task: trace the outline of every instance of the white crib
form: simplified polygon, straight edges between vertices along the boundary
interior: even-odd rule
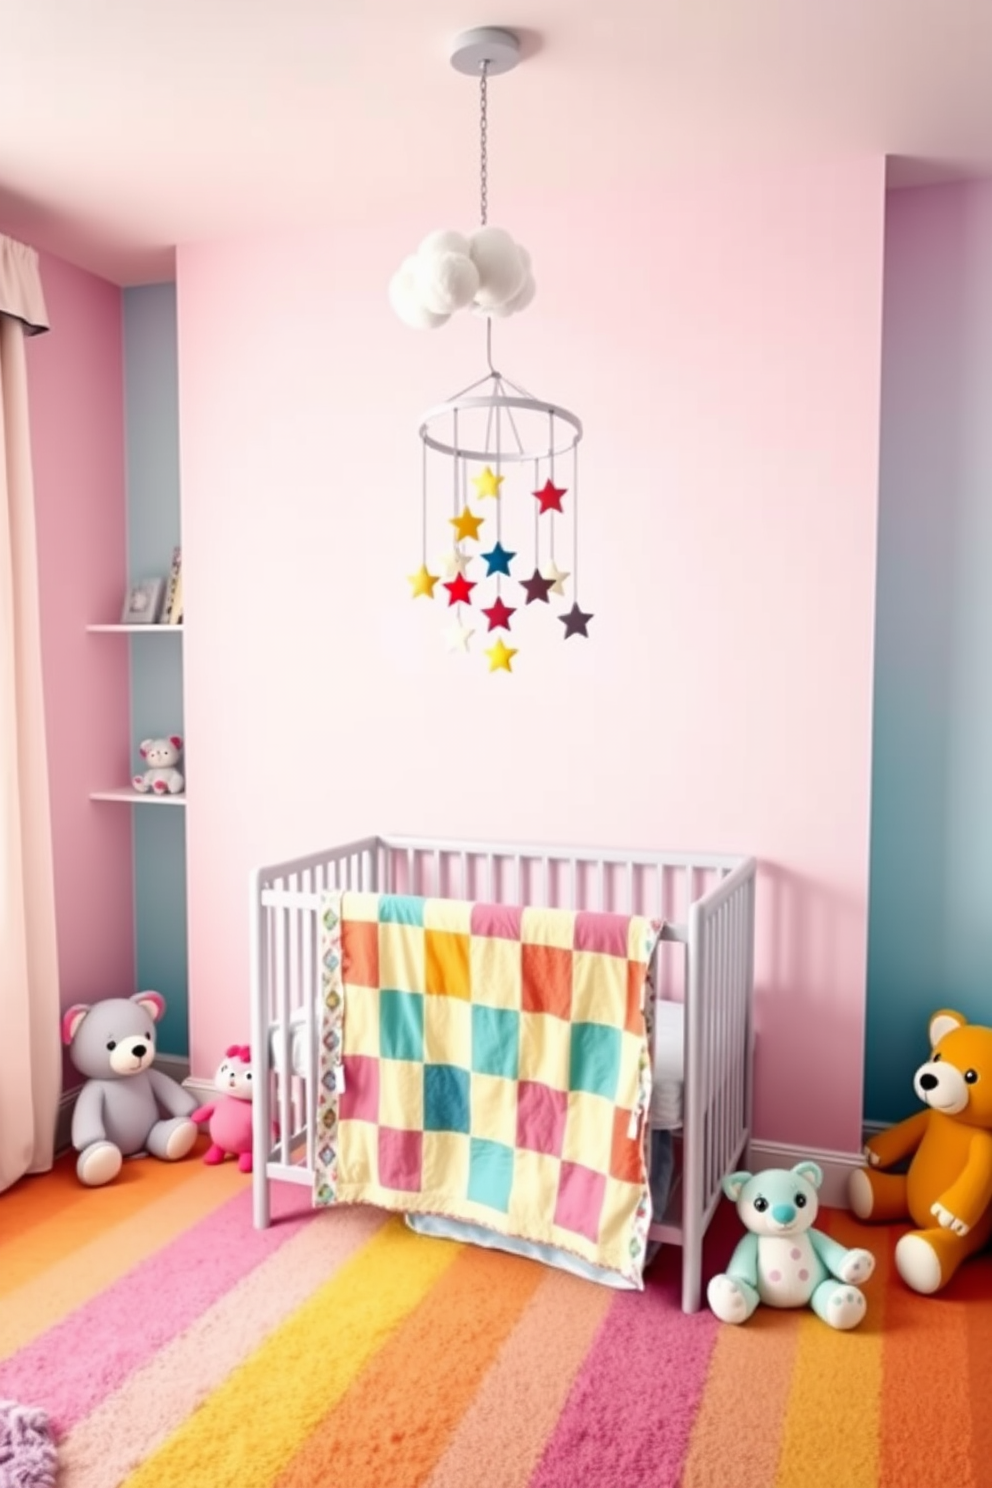
[[[678,1071],[673,1069],[669,1046],[664,1069],[658,1031],[672,1020],[652,1016],[652,1044],[658,1081],[681,1081],[679,1160],[667,1210],[653,1221],[649,1237],[682,1247],[682,1305],[685,1312],[697,1311],[701,1301],[703,1237],[721,1198],[721,1178],[741,1165],[750,1139],[753,1048],[752,1008],[756,863],[753,858],[696,853],[654,853],[418,838],[375,836],[260,869],[251,878],[252,1047],[257,1080],[254,1102],[254,1223],[268,1225],[270,1182],[313,1183],[320,975],[318,923],[322,892],[329,888],[473,899],[496,903],[596,910],[661,918],[666,923],[650,973],[655,1005],[681,1003],[684,1044]]]

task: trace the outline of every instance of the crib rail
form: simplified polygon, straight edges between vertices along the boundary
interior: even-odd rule
[[[683,1246],[683,1308],[694,1312],[700,1302],[702,1238],[719,1201],[721,1177],[739,1163],[749,1141],[751,1116],[752,984],[755,865],[753,858],[687,853],[627,853],[601,849],[376,836],[262,868],[253,875],[251,887],[252,944],[251,949],[252,1036],[259,1072],[253,1107],[255,1163],[253,1210],[257,1227],[269,1223],[269,1182],[274,1179],[310,1185],[313,1179],[319,1030],[320,952],[319,908],[327,888],[404,893],[643,915],[665,921],[661,947],[651,972],[656,995],[683,998],[686,1003],[682,1186],[677,1201],[652,1226],[652,1235]]]

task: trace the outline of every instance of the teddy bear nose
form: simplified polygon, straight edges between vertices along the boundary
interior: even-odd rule
[[[777,1223],[784,1224],[791,1222],[795,1217],[796,1212],[794,1206],[787,1204],[775,1204],[772,1209],[772,1215]]]
[[[144,1056],[147,1051],[146,1045],[139,1043],[132,1046],[132,1054],[136,1057],[140,1058]]]
[[[920,1076],[920,1086],[925,1090],[931,1090],[937,1087],[938,1081],[936,1076],[930,1073],[926,1073]]]

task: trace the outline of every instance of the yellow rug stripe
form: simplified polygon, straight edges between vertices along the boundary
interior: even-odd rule
[[[5,1297],[95,1240],[106,1247],[114,1225],[135,1218],[151,1205],[181,1189],[199,1168],[195,1154],[180,1163],[163,1163],[150,1158],[126,1162],[119,1177],[110,1185],[97,1189],[84,1187],[75,1176],[75,1153],[59,1158],[54,1171],[42,1182],[36,1178],[22,1182],[0,1208],[0,1240],[4,1262],[0,1270],[0,1297]],[[206,1144],[201,1142],[196,1152],[203,1152]],[[20,1202],[9,1210],[15,1198]]]
[[[195,1164],[155,1165],[183,1171],[181,1184],[168,1186],[163,1195],[105,1233],[97,1233],[94,1238],[12,1291],[0,1307],[0,1360],[10,1355],[122,1277],[124,1273],[162,1248],[245,1187],[246,1179],[232,1162],[210,1168]],[[111,1190],[93,1190],[89,1196],[99,1203]],[[6,1247],[2,1265],[6,1272]],[[132,1191],[129,1204],[135,1205]]]
[[[231,1375],[163,1446],[126,1480],[127,1488],[186,1488],[201,1484],[214,1488],[267,1488],[402,1320],[409,1315],[459,1256],[460,1246],[412,1234],[396,1216],[374,1238]]]
[[[822,1212],[818,1225],[847,1247],[864,1246],[876,1256],[876,1272],[864,1288],[868,1304],[867,1318],[853,1331],[838,1333],[810,1311],[801,1314],[794,1372],[781,1436],[781,1455],[774,1483],[777,1488],[875,1488],[879,1480],[879,1417],[882,1382],[883,1335],[880,1298],[889,1285],[887,1244],[874,1242],[863,1226],[843,1211]]]

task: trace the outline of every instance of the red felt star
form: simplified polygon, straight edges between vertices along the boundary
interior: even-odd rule
[[[510,630],[510,616],[515,613],[515,609],[506,605],[498,596],[493,606],[482,611],[489,621],[488,627],[489,631],[500,628]]]
[[[540,514],[543,514],[550,510],[562,512],[561,499],[567,492],[567,488],[559,488],[554,485],[553,481],[549,478],[541,489],[533,493],[539,502]]]
[[[446,582],[443,587],[449,591],[449,606],[462,602],[471,603],[470,594],[476,582],[467,580],[464,574],[459,573],[453,580]]]

